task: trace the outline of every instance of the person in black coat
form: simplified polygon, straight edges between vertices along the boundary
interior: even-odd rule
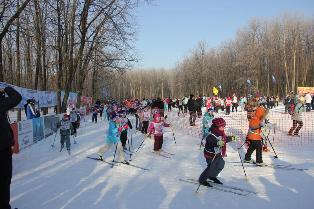
[[[188,101],[187,105],[189,112],[190,116],[189,120],[190,122],[190,126],[195,126],[196,114],[197,107],[196,102],[194,98],[194,95],[192,94],[191,93],[190,98]]]
[[[159,110],[157,111],[162,115],[160,116],[164,116],[164,102],[159,98],[156,99],[156,100],[152,102],[151,109],[153,110],[154,108]]]
[[[10,202],[10,187],[12,175],[12,152],[11,148],[14,144],[13,132],[11,128],[10,124],[8,120],[7,111],[16,106],[17,106],[22,99],[21,95],[17,91],[11,87],[7,87],[4,89],[0,89],[0,209],[11,209]],[[9,97],[4,97],[6,93]]]

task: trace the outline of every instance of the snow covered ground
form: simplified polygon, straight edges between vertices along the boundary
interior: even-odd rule
[[[180,178],[198,178],[206,165],[202,152],[199,147],[200,139],[200,128],[187,126],[188,117],[177,117],[175,112],[168,113],[169,121],[173,123],[176,141],[176,145],[170,128],[164,137],[164,149],[175,154],[169,158],[165,158],[152,153],[153,139],[146,139],[142,148],[132,156],[132,164],[151,169],[147,171],[125,165],[111,167],[105,163],[88,159],[87,156],[95,156],[99,148],[104,142],[108,125],[106,121],[100,121],[96,124],[92,124],[90,119],[79,129],[78,144],[72,144],[70,157],[65,151],[59,153],[59,135],[55,148],[51,148],[54,135],[24,150],[19,154],[14,156],[13,165],[14,163],[11,191],[11,205],[20,209],[167,209],[187,209],[224,208],[241,209],[245,208],[308,209],[313,208],[312,198],[314,182],[314,141],[313,136],[314,130],[309,130],[307,135],[302,135],[302,139],[308,143],[291,143],[301,139],[297,138],[288,139],[283,130],[275,133],[274,147],[279,159],[273,159],[274,152],[263,153],[263,158],[266,163],[286,165],[297,168],[305,168],[310,169],[305,171],[278,169],[267,167],[262,168],[245,165],[248,180],[244,176],[237,149],[242,142],[232,142],[228,144],[225,168],[218,177],[227,185],[236,186],[258,193],[243,196],[201,187],[197,195],[195,191],[198,185],[179,181]],[[226,117],[228,133],[237,133],[241,135],[247,127],[240,129],[234,121],[245,119],[245,113],[231,113],[230,117]],[[132,130],[133,151],[137,149],[143,139],[143,134]],[[105,155],[108,161],[112,160],[114,150],[113,148]],[[290,126],[291,120],[284,120]],[[239,152],[244,156],[244,149]],[[313,121],[313,111],[311,117]],[[289,143],[285,144],[285,140]]]

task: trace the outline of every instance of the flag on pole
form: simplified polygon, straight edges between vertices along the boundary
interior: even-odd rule
[[[276,80],[274,75],[272,75],[272,82],[275,83],[276,83]]]
[[[213,87],[213,93],[215,96],[218,95],[219,91],[216,87]]]

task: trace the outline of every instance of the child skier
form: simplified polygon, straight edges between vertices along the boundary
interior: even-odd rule
[[[148,124],[149,126],[149,121],[151,117],[151,111],[150,111],[148,106],[146,106],[143,111],[142,114],[142,130],[141,130],[143,134],[147,134]]]
[[[246,138],[249,142],[249,147],[245,156],[245,158],[244,162],[247,163],[254,163],[254,162],[251,158],[252,153],[256,150],[256,165],[259,166],[266,166],[262,159],[262,151],[263,147],[262,142],[262,135],[261,137],[262,132],[261,128],[262,128],[264,123],[264,119],[266,116],[266,111],[264,107],[260,106],[256,109],[255,113],[255,117],[254,115],[249,121],[249,130]]]
[[[206,186],[211,187],[210,183],[208,183],[208,179],[218,184],[222,184],[222,182],[221,181],[217,179],[218,174],[223,170],[225,163],[224,158],[223,160],[222,153],[223,147],[225,147],[227,143],[231,141],[236,139],[236,137],[232,136],[226,136],[225,131],[226,121],[222,118],[216,118],[212,120],[211,130],[210,134],[206,137],[206,142],[204,150],[204,156],[206,160],[207,164],[207,168],[203,171],[199,178],[199,183],[202,185]]]
[[[161,115],[158,113],[157,112],[154,116],[154,119],[150,124],[147,131],[148,132],[147,136],[150,136],[152,133],[154,136],[154,152],[159,153],[162,151],[163,137],[164,130],[163,132],[164,127],[170,127],[170,124],[165,123],[163,119],[162,121]]]
[[[120,140],[124,151],[128,149],[125,147],[127,139],[127,132],[129,128],[132,129],[132,125],[130,121],[126,116],[126,112],[125,111],[121,111],[119,112],[118,112],[120,119],[120,123],[118,125],[118,130],[121,134],[120,135]]]
[[[69,154],[71,154],[70,151],[70,136],[71,132],[73,129],[73,127],[69,119],[69,116],[66,114],[64,114],[62,119],[57,125],[57,127],[60,127],[60,141],[61,145],[60,152],[62,151],[64,147],[64,143],[66,143],[66,147]]]
[[[94,122],[97,123],[97,120],[98,110],[96,106],[93,108],[92,121],[92,122],[96,121]]]
[[[106,151],[110,149],[112,145],[116,145],[117,152],[118,154],[119,162],[126,163],[124,164],[129,164],[129,163],[125,158],[121,143],[119,143],[120,132],[119,132],[118,128],[118,124],[121,123],[120,118],[116,116],[113,116],[113,119],[109,121],[109,125],[107,139],[106,137],[105,145],[99,149],[98,153],[99,157],[97,157],[101,160],[103,160],[103,155]]]

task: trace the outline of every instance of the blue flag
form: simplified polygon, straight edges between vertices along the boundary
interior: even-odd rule
[[[274,75],[272,75],[272,82],[275,83],[276,83],[276,80]]]

